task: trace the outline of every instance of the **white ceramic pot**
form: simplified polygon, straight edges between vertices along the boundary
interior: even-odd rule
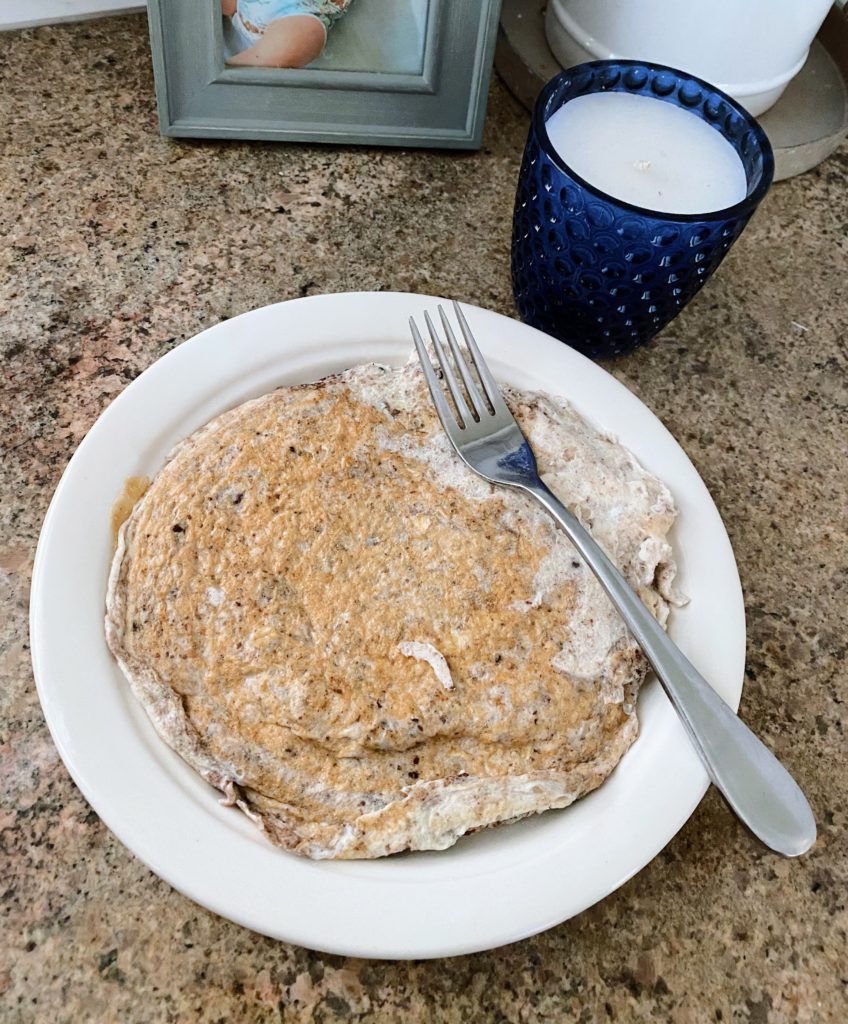
[[[831,0],[697,0],[549,0],[546,21],[548,43],[563,68],[590,60],[624,58],[653,61],[691,72],[724,90],[757,116],[776,102],[791,79],[803,66],[811,43],[831,6]]]

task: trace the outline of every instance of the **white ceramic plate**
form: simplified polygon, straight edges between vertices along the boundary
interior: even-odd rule
[[[656,680],[648,683],[638,701],[641,736],[603,787],[569,808],[467,837],[446,852],[409,854],[370,862],[311,862],[274,849],[239,811],[219,806],[218,795],[159,740],[106,648],[103,629],[105,587],[112,552],[109,512],[128,475],[155,475],[173,444],[227,408],[280,385],[308,381],[367,360],[402,363],[411,351],[406,317],[434,308],[438,300],[417,294],[358,293],[311,297],[260,309],[212,327],[165,356],[139,377],[107,408],[74,455],[59,485],[44,524],[35,562],[31,607],[32,654],[38,691],[53,738],[75,782],[110,829],[159,876],[207,908],[269,936],[321,950],[360,957],[418,958],[467,953],[515,941],[559,923],[600,900],[649,862],[683,825],[706,791],[707,777]],[[681,511],[673,538],[680,565],[680,585],[692,602],[673,615],[671,634],[700,671],[735,709],[741,695],[745,643],[744,610],[735,560],[719,514],[697,472],[667,430],[630,392],[595,364],[544,334],[503,316],[469,306],[468,318],[497,376],[517,386],[547,390],[566,397],[588,418],[618,436],[650,470],[668,483]]]

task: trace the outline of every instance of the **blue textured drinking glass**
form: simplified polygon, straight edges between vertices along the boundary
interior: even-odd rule
[[[517,188],[512,245],[512,272],[515,301],[522,319],[591,357],[602,358],[623,354],[650,340],[686,305],[717,267],[770,187],[775,163],[768,139],[754,118],[724,92],[694,76],[663,66],[628,59],[585,63],[561,73],[545,86],[535,106]],[[590,93],[615,91],[645,96],[685,109],[714,127],[732,145],[742,162],[747,180],[747,196],[734,206],[705,214],[668,214],[637,207],[607,195],[575,173],[550,142],[545,124],[552,114],[571,99]]]

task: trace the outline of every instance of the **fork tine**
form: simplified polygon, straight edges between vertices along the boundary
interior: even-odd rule
[[[470,353],[484,390],[494,412],[502,411],[508,409],[501,395],[500,390],[491,373],[478,347],[458,301],[454,300],[453,305],[463,336]]]
[[[428,312],[425,311],[424,316],[447,386],[458,412],[461,426],[466,428],[472,421],[472,416],[464,398],[444,348]]]
[[[456,417],[450,408],[437,378],[425,345],[414,319],[410,316],[409,323],[418,357],[433,401],[440,420],[449,437],[457,427]]]
[[[474,412],[475,419],[479,421],[484,411],[488,413],[484,400],[479,391],[457,341],[453,330],[443,307],[440,303],[438,307],[440,317],[454,361],[460,374]]]

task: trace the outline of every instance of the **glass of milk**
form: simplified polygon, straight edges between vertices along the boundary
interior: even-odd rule
[[[512,268],[515,299],[521,318],[594,358],[614,357],[648,341],[682,309],[718,266],[770,186],[774,161],[768,140],[753,117],[726,94],[698,78],[659,65],[627,60],[591,62],[565,71],[548,83],[537,100],[520,174],[514,217]]]

